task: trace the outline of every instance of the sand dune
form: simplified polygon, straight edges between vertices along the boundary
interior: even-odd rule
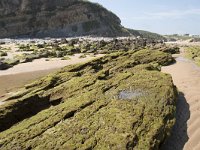
[[[180,92],[179,98],[177,102],[177,121],[172,132],[171,136],[166,143],[162,148],[162,149],[167,150],[183,150],[181,149],[190,150],[199,150],[200,148],[200,67],[196,66],[193,62],[183,57],[184,54],[182,50],[182,53],[178,55],[175,55],[177,61],[178,62],[170,66],[163,67],[162,70],[163,72],[171,74],[173,78],[173,80],[175,84],[178,88]]]

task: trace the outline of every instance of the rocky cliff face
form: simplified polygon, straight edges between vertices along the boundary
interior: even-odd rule
[[[33,37],[59,37],[87,35],[110,36],[126,36],[130,33],[122,27],[120,19],[118,17],[101,6],[87,1],[77,0],[0,0],[0,38],[9,37],[22,37],[26,36]]]

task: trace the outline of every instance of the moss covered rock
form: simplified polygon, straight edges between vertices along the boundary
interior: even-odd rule
[[[134,149],[158,149],[161,144],[169,133],[175,121],[175,117],[176,89],[173,84],[171,76],[160,72],[157,68],[161,65],[165,65],[172,62],[173,60],[170,54],[165,53],[158,51],[151,51],[145,50],[114,53],[85,63],[66,67],[57,72],[25,86],[24,90],[17,95],[10,97],[4,105],[0,106],[0,128],[2,132],[0,134],[0,149],[4,150],[11,149]]]
[[[9,55],[6,53],[8,52],[1,51],[0,52],[0,57],[5,56]]]
[[[188,46],[190,47],[185,47],[186,56],[190,59],[193,59],[191,60],[195,61],[196,64],[200,66],[200,46]]]

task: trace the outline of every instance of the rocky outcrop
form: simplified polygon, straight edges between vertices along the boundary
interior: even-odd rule
[[[0,38],[7,37],[26,37],[24,36],[33,37],[61,37],[87,35],[110,36],[126,36],[130,33],[124,29],[120,24],[121,21],[118,17],[101,6],[87,1],[79,0],[0,0]]]
[[[166,53],[144,49],[145,50],[112,53],[111,54],[86,63],[66,67],[57,72],[25,86],[25,89],[14,96],[8,98],[5,104],[0,106],[0,150],[17,149],[106,149],[159,149],[159,145],[163,142],[170,131],[175,121],[176,88],[174,86],[170,75],[164,74],[159,72],[159,65],[167,65],[173,61],[172,55]]]
[[[42,44],[41,45],[41,40],[39,40],[40,42],[33,40],[27,44],[18,43],[14,46],[18,49],[15,51],[19,51],[22,53],[19,55],[12,52],[4,52],[4,48],[0,52],[0,56],[4,57],[0,59],[0,70],[4,70],[12,67],[19,64],[19,63],[23,63],[30,62],[36,59],[45,58],[58,58],[65,59],[67,54],[68,55],[73,55],[79,53],[83,53],[81,54],[85,55],[89,53],[98,54],[107,54],[115,52],[122,52],[130,50],[138,50],[142,49],[147,48],[154,50],[158,50],[164,52],[174,54],[179,52],[179,48],[177,47],[167,46],[161,41],[142,39],[144,38],[133,38],[127,37],[129,38],[106,38],[107,40],[100,38],[91,38],[87,39],[81,38],[75,38],[65,39],[65,38],[47,41]],[[6,55],[12,55],[12,57],[6,59]],[[13,40],[16,42],[18,41]]]
[[[163,36],[153,33],[145,31],[139,31],[125,28],[121,26],[121,22],[119,18],[114,14],[101,6],[101,5],[87,1],[81,0],[0,0],[0,38],[11,37],[37,37],[41,38],[46,37],[64,37],[92,35],[99,36],[109,37],[120,36],[139,36],[145,38],[156,40],[161,40],[165,39]]]
[[[9,68],[10,66],[8,64],[1,61],[0,62],[0,70],[4,70]]]

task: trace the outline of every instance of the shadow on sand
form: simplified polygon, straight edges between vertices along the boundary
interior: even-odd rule
[[[183,93],[180,92],[178,98],[177,104],[176,117],[176,122],[172,130],[171,136],[167,139],[165,143],[162,145],[161,150],[183,150],[185,144],[188,140],[187,127],[187,121],[189,120],[190,116],[189,105],[186,100]]]

